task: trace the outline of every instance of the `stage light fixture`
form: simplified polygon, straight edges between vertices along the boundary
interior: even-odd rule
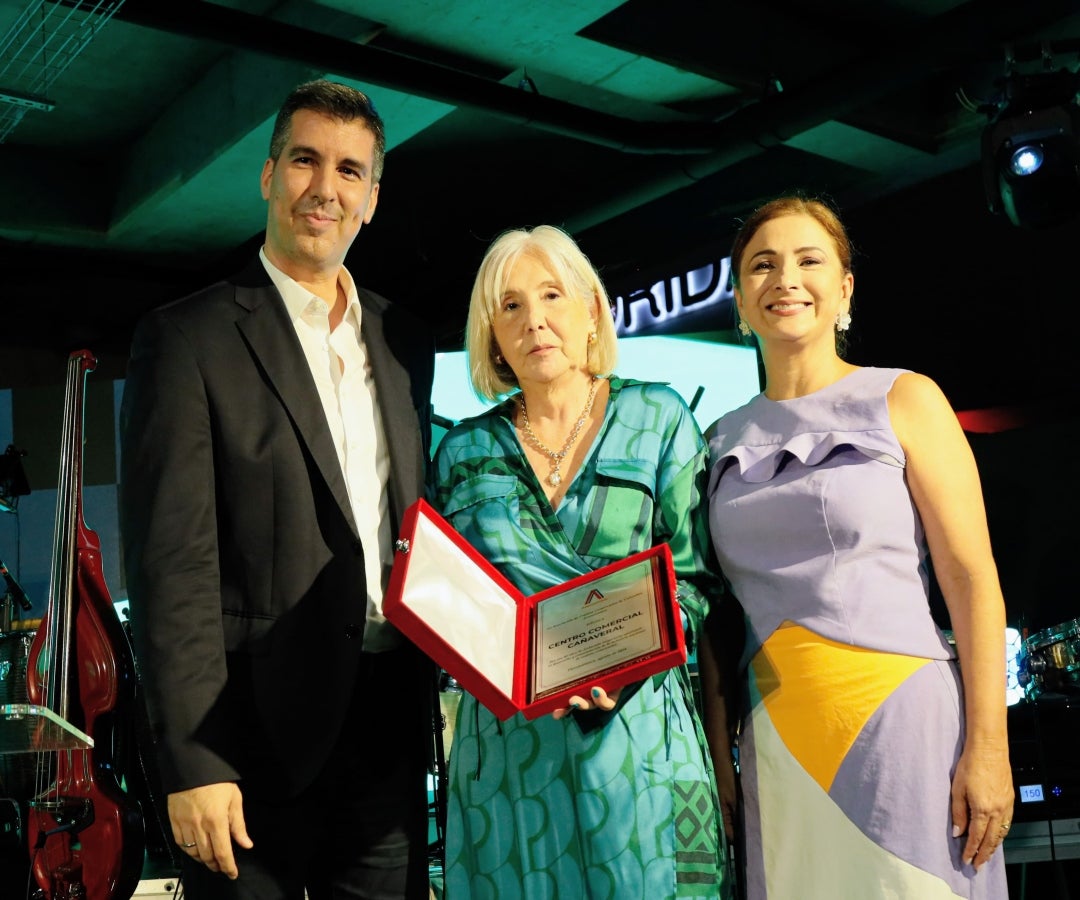
[[[982,161],[984,188],[988,205],[992,212],[1005,215],[1015,226],[1041,228],[1064,224],[1080,211],[1080,75],[1065,69],[1032,74],[1011,73],[1003,80],[1001,97],[990,106],[989,123],[982,134]]]
[[[1024,145],[1014,152],[1010,161],[1010,170],[1014,175],[1021,176],[1031,175],[1039,169],[1045,158],[1041,148],[1037,145]]]

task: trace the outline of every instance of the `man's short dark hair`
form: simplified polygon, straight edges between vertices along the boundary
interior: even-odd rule
[[[383,122],[369,97],[357,89],[338,83],[321,80],[314,80],[300,85],[291,92],[282,105],[276,118],[270,144],[269,155],[276,163],[288,143],[293,115],[300,110],[312,110],[346,122],[361,120],[375,137],[372,179],[375,184],[380,181],[383,170],[385,151],[385,135]]]

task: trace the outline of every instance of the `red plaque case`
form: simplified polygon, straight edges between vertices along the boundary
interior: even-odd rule
[[[384,615],[501,720],[520,712],[531,719],[568,705],[569,698],[598,684],[608,692],[686,661],[685,641],[670,550],[665,543],[531,596],[522,594],[423,499],[407,509],[396,545],[394,563],[383,607]],[[547,645],[536,646],[542,634]]]

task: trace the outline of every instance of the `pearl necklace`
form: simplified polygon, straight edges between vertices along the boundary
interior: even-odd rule
[[[580,433],[592,409],[601,378],[593,376],[592,382],[586,404],[580,416],[576,422],[561,450],[556,452],[543,444],[532,429],[528,416],[525,399],[523,391],[519,396],[522,418],[523,432],[537,448],[550,457],[552,464],[552,471],[547,478],[547,482],[554,487],[558,487],[562,480],[562,475],[560,471],[561,464]]]

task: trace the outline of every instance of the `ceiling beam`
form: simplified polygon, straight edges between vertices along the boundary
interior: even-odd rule
[[[176,195],[193,191],[214,201],[229,195],[237,177],[251,179],[250,204],[243,210],[219,208],[218,215],[220,223],[240,217],[247,222],[242,234],[250,234],[250,213],[265,214],[265,207],[255,188],[258,171],[251,160],[266,158],[271,126],[282,98],[298,83],[324,75],[325,71],[294,60],[268,67],[262,55],[227,51],[207,70],[202,77],[162,112],[149,130],[130,148],[112,212],[110,231],[116,236],[148,228],[148,216],[161,220],[160,208]],[[359,41],[370,39],[380,28],[369,21],[305,2],[289,2],[276,9],[280,27],[293,28],[295,20],[352,35]],[[248,149],[251,141],[261,145],[254,155],[246,154],[246,168],[238,171],[229,154],[241,143]],[[207,237],[219,247],[223,235],[218,230]]]
[[[784,93],[754,104],[722,122],[662,122],[657,129],[642,128],[642,122],[597,112],[417,58],[355,43],[324,32],[235,10],[202,0],[190,0],[184,4],[134,3],[124,5],[116,15],[128,22],[201,39],[211,40],[308,65],[445,103],[480,109],[518,122],[627,152],[702,155],[721,150],[735,131],[750,127],[750,141],[757,144],[790,136],[925,73],[926,69],[955,64],[960,58],[981,58],[1015,36],[1017,18],[1015,0],[972,0],[907,31],[877,36],[860,60],[801,85],[796,98]],[[1031,34],[1075,12],[1075,0],[1033,0],[1024,6],[1024,25]],[[913,70],[911,59],[920,59],[922,72]]]
[[[679,156],[660,173],[572,216],[567,224],[575,230],[588,228],[749,158],[869,102],[882,97],[931,70],[950,67],[965,59],[986,59],[1016,37],[1016,9],[1014,0],[972,0],[910,29],[878,36],[869,42],[862,57],[786,91],[748,105],[719,121],[647,122],[605,114],[419,59],[205,2],[193,0],[183,4],[125,4],[118,15],[129,22],[202,39],[214,40],[260,53],[322,67],[328,71],[446,103],[474,108],[526,125],[626,152]],[[1031,0],[1024,7],[1024,28],[1033,35],[1073,13],[1076,0]]]

